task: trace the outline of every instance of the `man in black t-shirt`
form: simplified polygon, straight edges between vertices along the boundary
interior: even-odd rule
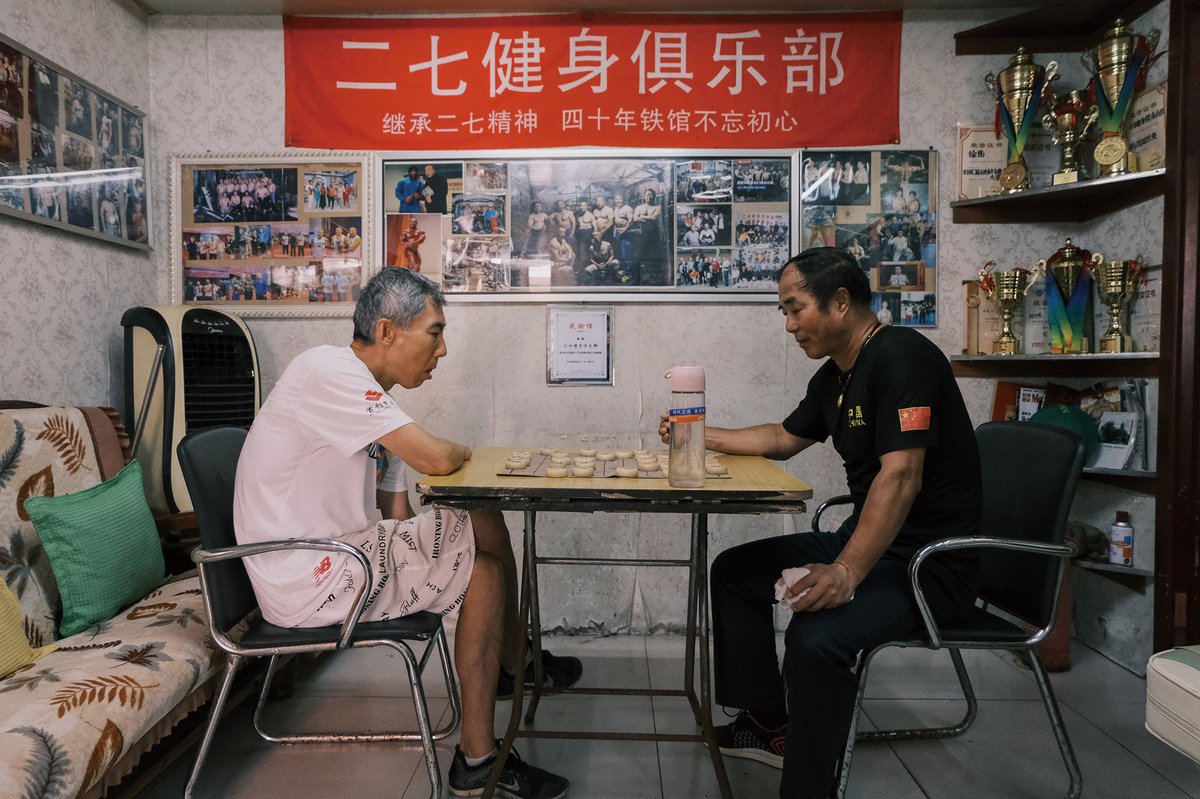
[[[435,165],[428,164],[424,166],[425,182],[425,187],[424,191],[426,198],[425,208],[426,212],[443,214],[447,213],[448,180],[436,172]]]
[[[786,329],[811,359],[826,359],[810,380],[805,397],[783,422],[733,429],[706,427],[706,448],[722,453],[759,455],[783,461],[829,437],[844,462],[854,511],[836,532],[795,534],[750,542],[720,553],[712,567],[715,699],[719,704],[743,709],[733,723],[716,730],[721,752],[783,768],[780,797],[824,799],[833,793],[835,772],[847,738],[857,690],[854,666],[859,652],[918,630],[922,624],[906,571],[914,552],[929,541],[978,531],[981,497],[980,464],[973,429],[947,359],[936,346],[915,330],[882,326],[871,311],[869,281],[851,256],[836,248],[814,248],[790,259],[780,273],[778,293]],[[957,555],[927,560],[921,578],[934,615],[942,622],[954,622],[971,612],[978,580],[978,556]],[[774,587],[783,570],[803,566],[810,571],[787,590],[782,601],[794,611],[785,636],[786,652],[781,676],[775,648]]]

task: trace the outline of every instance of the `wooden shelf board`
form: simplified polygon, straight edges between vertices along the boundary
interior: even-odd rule
[[[1083,51],[1094,46],[1118,17],[1131,22],[1157,5],[1161,0],[1068,0],[1060,3],[1002,19],[955,34],[955,55],[1013,54],[1021,46],[1034,53]]]
[[[1158,377],[1159,353],[1122,353],[1118,354],[1039,355],[954,355],[950,358],[953,371],[957,377],[996,378],[1004,377]]]
[[[1087,221],[1140,203],[1162,194],[1165,186],[1165,169],[1161,168],[1114,177],[980,198],[951,201],[953,221],[958,224],[990,223],[1075,222]]]
[[[1127,470],[1113,470],[1085,469],[1082,477],[1090,482],[1143,494],[1155,494],[1157,487],[1157,473],[1153,471]]]
[[[1084,470],[1084,475],[1088,477],[1104,477],[1125,478],[1135,480],[1151,480],[1155,479],[1157,475],[1155,471],[1151,470],[1144,470],[1126,469],[1122,470],[1114,469],[1106,469],[1087,467]]]
[[[1081,567],[1092,571],[1105,572],[1135,576],[1148,577],[1153,577],[1155,573],[1151,570],[1084,559],[1076,559],[1071,562]]]

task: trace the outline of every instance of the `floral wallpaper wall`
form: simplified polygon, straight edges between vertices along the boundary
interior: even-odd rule
[[[149,258],[0,220],[0,267],[17,277],[16,305],[20,347],[3,347],[17,371],[0,371],[0,393],[120,401],[119,313],[129,305],[165,301],[169,290],[166,204],[168,155],[213,152],[265,153],[283,151],[283,37],[280,17],[140,17],[109,0],[40,3],[0,0],[0,16],[18,13],[17,38],[134,103],[149,102],[155,251]],[[448,307],[448,353],[429,384],[397,395],[398,403],[434,432],[478,446],[600,442],[656,446],[657,418],[669,395],[663,372],[675,364],[698,363],[707,367],[709,418],[714,425],[736,426],[781,419],[793,407],[815,367],[786,336],[778,310],[770,303],[617,305],[615,317],[615,385],[602,388],[548,388],[545,384],[545,310],[542,305],[455,304]],[[982,77],[1007,65],[1007,56],[954,57],[954,33],[1009,14],[1010,10],[908,10],[903,27],[900,149],[937,149],[941,160],[939,197],[953,197],[956,123],[989,123],[994,109]],[[1135,249],[1151,259],[1160,258],[1161,200],[1089,225],[952,225],[945,198],[939,211],[939,326],[925,332],[948,353],[960,352],[962,335],[961,283],[992,257],[1027,266],[1053,252],[1068,234],[1096,249]],[[549,569],[542,577],[543,620],[547,628],[606,631],[680,629],[684,621],[683,574],[666,569]],[[540,525],[546,550],[625,556],[680,556],[686,551],[686,520],[665,516],[635,517],[602,515],[552,516]],[[349,341],[350,319],[274,319],[250,319],[268,391],[293,355],[314,344]],[[713,553],[742,540],[808,527],[811,519],[725,516],[711,519]],[[830,447],[823,445],[787,463],[786,468],[813,485],[816,503],[844,490],[842,465]],[[991,381],[963,380],[962,386],[973,416],[980,423],[991,413]],[[110,25],[130,47],[103,46],[80,17]],[[1070,85],[1084,81],[1077,54],[1044,54],[1060,59]],[[145,53],[137,69],[111,64],[112,52]],[[1137,546],[1152,551],[1148,518]],[[50,33],[50,20],[76,26],[68,33]],[[1150,15],[1165,24],[1165,4]],[[24,354],[36,338],[35,354]]]
[[[159,293],[158,268],[152,253],[141,252],[4,216],[0,218],[0,274],[5,289],[0,297],[0,399],[28,399],[50,404],[111,404],[121,383],[121,314],[127,307],[155,302]],[[150,76],[147,59],[149,36],[144,15],[130,4],[103,0],[0,0],[0,28],[6,36],[133,106],[148,110],[150,103]],[[153,194],[150,202],[161,202],[165,194]],[[151,133],[150,148],[157,150]],[[156,165],[148,163],[152,176]]]

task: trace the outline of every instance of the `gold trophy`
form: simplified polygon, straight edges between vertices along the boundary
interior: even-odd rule
[[[979,285],[996,304],[1000,311],[1002,325],[999,337],[993,342],[992,353],[996,355],[1016,354],[1020,351],[1019,342],[1012,329],[1012,317],[1014,312],[1023,306],[1025,297],[1042,272],[1042,262],[1033,270],[1019,268],[1004,272],[995,272],[995,261],[988,261],[979,274]]]
[[[1124,124],[1132,98],[1144,83],[1146,71],[1158,56],[1154,54],[1161,32],[1155,29],[1147,36],[1135,34],[1125,24],[1123,20],[1118,19],[1099,44],[1081,55],[1083,66],[1093,75],[1090,88],[1096,100],[1102,137],[1095,147],[1094,158],[1100,168],[1098,177],[1109,177],[1137,171],[1136,155],[1130,150],[1124,132]]]
[[[1098,110],[1095,104],[1088,101],[1088,93],[1083,90],[1074,90],[1062,95],[1052,96],[1050,109],[1042,118],[1042,127],[1051,132],[1053,143],[1060,147],[1060,169],[1053,175],[1052,186],[1078,182],[1082,172],[1076,154],[1080,144],[1098,118]]]
[[[1105,259],[1101,253],[1093,253],[1075,246],[1068,237],[1065,245],[1045,260],[1037,262],[1047,275],[1047,282],[1054,285],[1046,291],[1047,315],[1052,353],[1089,353],[1088,337],[1092,319],[1091,310],[1091,274]]]
[[[1138,260],[1121,260],[1104,263],[1095,268],[1097,292],[1101,302],[1108,307],[1110,319],[1108,329],[1099,340],[1098,351],[1102,353],[1113,353],[1128,352],[1132,350],[1132,343],[1130,338],[1124,331],[1122,324],[1122,308],[1133,298],[1137,284],[1143,276],[1144,268]]]
[[[990,73],[984,78],[988,89],[997,99],[997,138],[1002,127],[1008,140],[1008,161],[999,178],[1000,188],[1007,193],[1022,191],[1030,188],[1029,171],[1022,154],[1032,130],[1032,124],[1046,98],[1045,89],[1056,76],[1058,65],[1052,60],[1045,68],[1033,62],[1031,54],[1024,48],[1020,48],[1011,58],[1008,67],[995,75]]]

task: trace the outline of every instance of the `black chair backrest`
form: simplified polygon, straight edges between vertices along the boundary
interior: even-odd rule
[[[234,481],[239,456],[247,434],[246,429],[233,427],[215,427],[187,433],[176,447],[180,466],[196,514],[202,548],[207,551],[236,545],[233,519]],[[213,622],[217,629],[228,630],[240,621],[258,605],[247,573],[241,559],[231,559],[202,565],[213,616]]]
[[[1027,422],[991,422],[981,425],[976,432],[981,461],[983,497],[981,535],[1059,544],[1064,542],[1068,517],[1084,462],[1084,444],[1079,436],[1065,429]],[[990,548],[981,550],[982,576],[980,595],[983,599],[1039,627],[1049,626],[1058,588],[1057,571],[1063,564],[1062,559]]]

